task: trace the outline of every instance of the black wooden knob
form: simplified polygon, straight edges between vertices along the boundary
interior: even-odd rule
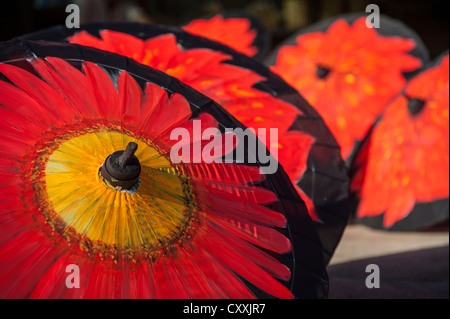
[[[114,187],[118,187],[122,189],[132,189],[138,182],[141,169],[138,158],[134,154],[138,146],[135,142],[130,142],[124,150],[117,151],[107,157],[101,169],[101,175],[108,183]]]

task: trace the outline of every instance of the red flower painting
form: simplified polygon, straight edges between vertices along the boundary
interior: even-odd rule
[[[416,204],[426,204],[449,197],[449,139],[448,135],[449,127],[449,59],[448,54],[440,64],[423,71],[409,82],[403,94],[397,98],[391,103],[374,129],[365,148],[365,157],[363,153],[360,158],[365,158],[364,163],[354,177],[356,186],[360,187],[359,191],[360,203],[357,213],[359,218],[366,217],[383,216],[382,228],[390,228],[400,221],[406,218],[413,210]],[[424,226],[430,222],[425,211],[422,218]],[[414,227],[420,227],[418,222]]]
[[[251,28],[251,21],[245,18],[233,17],[224,17],[221,15],[216,15],[209,19],[197,19],[182,27],[186,31],[194,35],[200,36],[226,45],[241,53],[245,54],[251,57],[255,56],[258,52],[258,48],[252,45],[254,42],[257,35],[257,31]]]
[[[270,68],[299,91],[320,114],[324,119],[341,147],[343,158],[347,158],[351,155],[356,143],[362,141],[367,134],[369,129],[388,103],[402,90],[406,82],[403,73],[419,68],[421,64],[420,60],[408,54],[416,45],[413,40],[396,37],[380,36],[374,28],[366,28],[365,17],[361,17],[350,25],[343,19],[338,19],[324,32],[315,32],[303,34],[297,37],[295,45],[286,45],[281,47],[277,54],[276,63]]]

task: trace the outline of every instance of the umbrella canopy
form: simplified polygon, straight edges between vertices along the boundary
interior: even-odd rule
[[[246,126],[254,129],[265,128],[267,132],[275,127],[278,131],[278,142],[268,145],[268,134],[257,132],[258,136],[271,152],[282,164],[299,193],[306,202],[323,244],[326,263],[330,259],[346,225],[349,212],[348,203],[349,179],[345,165],[339,153],[339,147],[322,119],[296,91],[259,62],[218,43],[194,36],[175,28],[137,24],[92,24],[84,26],[81,30],[71,30],[64,27],[57,27],[25,36],[29,39],[40,39],[56,41],[67,41],[121,54],[134,59],[139,62],[172,75],[217,102]]]
[[[299,91],[322,116],[341,147],[342,157],[350,163],[357,146],[364,138],[388,102],[400,93],[406,82],[405,73],[417,70],[429,56],[422,42],[414,32],[400,22],[381,15],[380,29],[368,28],[366,24],[366,16],[352,14],[337,17],[306,28],[285,41],[271,55],[267,61],[271,69]]]
[[[274,174],[265,174],[258,155],[250,151],[235,161],[212,161],[216,153],[198,158],[198,153],[211,154],[200,135],[213,128],[220,155],[232,151],[236,143],[224,143],[229,128],[245,128],[216,103],[164,73],[141,65],[125,57],[76,45],[14,40],[0,44],[0,126],[0,189],[0,295],[4,298],[213,298],[293,297],[322,298],[327,295],[327,279],[320,242],[306,208],[281,167]],[[69,265],[79,266],[79,289],[70,289],[65,282]],[[173,140],[173,132],[183,132],[193,137],[186,140]]]
[[[449,58],[448,53],[446,55],[411,79],[401,95],[390,104],[363,145],[354,162],[352,188],[360,200],[356,215],[361,222],[375,228],[394,230],[415,230],[431,226],[449,218],[449,136]]]
[[[197,35],[226,45],[232,48],[238,52],[242,53],[260,60],[268,53],[271,43],[270,34],[263,22],[254,16],[243,12],[229,12],[192,20],[181,28],[194,35]]]

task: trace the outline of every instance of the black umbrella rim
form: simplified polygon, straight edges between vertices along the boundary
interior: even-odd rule
[[[140,64],[128,58],[115,54],[74,44],[16,39],[0,43],[0,63],[12,63],[25,60],[29,56],[40,58],[44,58],[49,56],[62,58],[72,62],[88,61],[114,69],[126,70],[141,85],[139,79],[157,84],[169,93],[178,93],[184,96],[189,103],[193,114],[200,109],[216,118],[221,124],[231,128],[246,128],[217,103],[174,78],[162,72]],[[279,281],[288,287],[296,297],[311,298],[326,298],[328,293],[328,278],[321,251],[321,244],[305,205],[291,184],[289,178],[280,165],[278,171],[272,175],[266,175],[266,181],[261,186],[273,191],[281,191],[275,193],[279,201],[280,211],[287,219],[287,228],[280,231],[290,238],[293,249],[288,254],[292,256],[290,265],[293,269],[291,279],[286,282]],[[267,294],[258,290],[253,291],[258,297],[269,298]],[[295,206],[295,215],[292,209],[285,208],[287,204]],[[193,105],[199,106],[199,109],[192,109]],[[279,187],[284,184],[285,190]],[[300,250],[305,245],[305,251]],[[308,258],[303,257],[308,254]],[[195,99],[196,103],[191,100]]]

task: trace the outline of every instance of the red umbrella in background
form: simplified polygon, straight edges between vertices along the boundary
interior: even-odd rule
[[[400,22],[381,15],[380,29],[366,27],[366,16],[351,14],[324,21],[306,28],[286,41],[272,54],[267,63],[271,65],[271,70],[278,74],[301,93],[322,116],[341,147],[342,157],[350,162],[355,148],[365,137],[369,130],[388,102],[400,93],[406,82],[404,73],[413,71],[419,68],[428,55],[424,45],[414,32]]]
[[[192,164],[192,157],[178,152],[178,143],[170,137],[176,128],[189,133],[188,149],[196,148],[194,131],[217,128],[219,144],[225,153],[232,150],[224,141],[225,128],[245,128],[217,104],[173,78],[121,56],[76,45],[14,40],[0,44],[0,103],[1,107],[0,156],[0,293],[3,298],[213,298],[293,297],[322,298],[327,295],[327,279],[320,243],[305,207],[281,167],[273,174],[264,174],[257,154],[250,153],[238,163],[206,161],[204,157]],[[67,265],[77,265],[80,270],[80,289],[70,289],[66,284]],[[178,164],[171,155],[174,148],[184,160]],[[256,157],[257,163],[250,164],[249,157]]]
[[[92,24],[78,30],[57,27],[26,36],[26,38],[59,41],[64,40],[113,52],[130,57],[141,63],[160,70],[181,80],[217,102],[247,127],[256,128],[278,128],[278,144],[266,146],[279,152],[277,158],[285,169],[296,188],[306,202],[323,244],[326,263],[330,259],[346,225],[348,216],[348,175],[337,144],[321,118],[297,92],[257,61],[217,43],[191,35],[178,29],[159,26],[152,26],[140,24]],[[258,135],[264,144],[268,142],[264,133]]]
[[[402,94],[389,105],[363,145],[354,162],[352,188],[360,200],[357,210],[357,219],[363,223],[375,228],[394,230],[414,230],[428,227],[448,219],[449,215],[449,107],[449,58],[448,53],[431,66],[423,70],[409,81]]]
[[[255,58],[259,60],[263,58],[270,48],[271,43],[270,34],[262,21],[252,15],[241,12],[229,12],[208,17],[196,19],[191,21],[181,28],[194,35],[200,36],[226,45],[239,52]]]

